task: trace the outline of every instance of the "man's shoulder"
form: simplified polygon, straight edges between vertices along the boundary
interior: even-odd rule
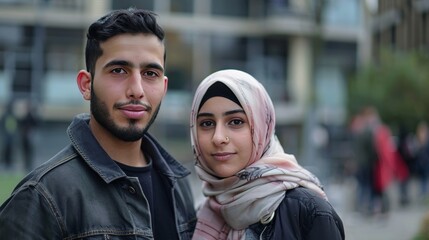
[[[46,182],[59,184],[65,180],[69,177],[68,173],[72,172],[73,167],[76,171],[76,165],[82,165],[78,163],[83,161],[75,161],[79,156],[71,145],[68,145],[51,158],[36,168],[23,178],[17,186],[16,189],[28,187],[46,183]]]

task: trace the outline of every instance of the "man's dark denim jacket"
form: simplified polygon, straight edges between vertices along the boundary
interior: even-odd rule
[[[87,114],[81,114],[76,117],[67,130],[71,143],[51,159],[36,169],[22,180],[15,189],[10,198],[0,206],[0,239],[137,239],[153,239],[149,207],[137,178],[127,177],[124,173],[108,156],[95,139],[90,130],[88,124],[89,118]],[[190,172],[176,161],[147,133],[145,137],[145,143],[151,143],[154,149],[153,164],[157,166],[170,182],[177,226],[165,226],[165,228],[175,228],[181,239],[190,239],[194,230],[196,219],[191,189],[185,178]]]

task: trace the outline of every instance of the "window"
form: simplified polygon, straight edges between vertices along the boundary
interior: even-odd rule
[[[248,0],[212,0],[211,4],[212,14],[215,15],[227,16],[236,17],[247,17],[248,15]]]
[[[247,54],[246,55],[247,47],[247,39],[243,37],[230,36],[226,35],[222,35],[220,36],[213,36],[212,41],[211,54],[213,58],[212,61],[212,71],[216,71],[220,69],[229,68],[235,68],[239,69],[244,70],[246,64]]]
[[[193,11],[193,0],[172,0],[170,3],[171,8],[170,11],[174,13],[192,13]]]
[[[154,10],[154,0],[112,0],[112,9],[126,9],[132,7],[141,8],[149,10]]]

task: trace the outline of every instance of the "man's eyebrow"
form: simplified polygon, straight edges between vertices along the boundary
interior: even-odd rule
[[[113,66],[124,66],[133,67],[134,65],[134,64],[128,61],[124,60],[113,60],[109,62],[103,67],[106,68]],[[164,72],[164,68],[159,64],[155,63],[149,63],[147,64],[141,64],[140,67],[143,68],[152,68],[157,69],[163,72]]]
[[[113,66],[133,66],[133,64],[127,61],[123,60],[113,60],[109,62],[102,68],[107,68]]]
[[[242,113],[245,114],[244,110],[242,109],[237,109],[233,110],[227,111],[222,114],[224,116],[230,115],[238,113]],[[197,114],[197,118],[202,117],[213,117],[214,115],[215,114],[211,113],[202,112]]]
[[[160,71],[164,72],[164,70],[163,66],[159,65],[161,64],[154,63],[150,63],[148,64],[143,64],[139,67],[144,68],[152,68],[160,70]]]

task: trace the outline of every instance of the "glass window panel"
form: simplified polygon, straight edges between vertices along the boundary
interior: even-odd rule
[[[82,50],[82,39],[84,39],[84,35],[83,31],[79,30],[64,29],[56,28],[51,28],[46,30],[46,44],[45,48],[46,54],[46,68],[50,71],[74,71],[81,68],[83,63],[84,54]]]
[[[360,23],[360,4],[361,4],[359,0],[350,0],[346,1],[342,0],[331,0],[326,2],[324,13],[324,20],[326,24],[331,25],[354,26],[358,26]]]
[[[190,89],[192,82],[192,65],[193,61],[192,40],[192,34],[183,33],[179,32],[167,32],[166,34],[165,43],[167,50],[166,71],[166,75],[169,79],[168,87],[169,91]]]
[[[288,90],[286,89],[287,71],[287,60],[288,52],[287,50],[289,45],[286,37],[270,37],[265,39],[264,44],[264,55],[266,60],[264,65],[267,84],[267,89],[272,95],[273,100],[278,100],[287,101],[289,98]]]
[[[112,0],[112,9],[125,9],[131,7],[141,8],[149,10],[154,10],[154,0]]]
[[[171,12],[176,13],[174,12],[181,13],[192,13],[193,11],[193,0],[174,0],[170,3],[171,8]]]
[[[246,51],[247,47],[247,40],[242,37],[223,35],[221,36],[213,36],[212,41],[211,53],[212,57],[212,71],[227,68],[235,68],[239,69],[244,70],[246,63],[247,55]]]
[[[232,0],[234,1],[228,0],[212,0],[212,14],[215,15],[229,16],[242,17],[247,17],[248,15],[248,0]]]
[[[269,16],[273,16],[277,15],[280,16],[286,14],[291,11],[289,0],[269,0],[264,3],[266,3],[266,7],[267,15]]]

